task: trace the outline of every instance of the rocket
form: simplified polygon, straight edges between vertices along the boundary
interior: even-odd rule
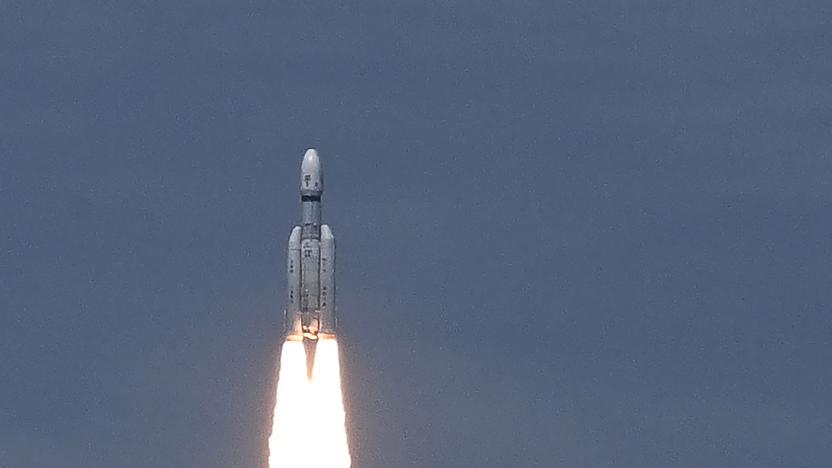
[[[308,149],[305,153],[301,166],[300,190],[302,210],[302,223],[293,228],[289,237],[287,266],[288,296],[287,308],[285,312],[286,340],[303,341],[307,349],[312,348],[319,338],[334,338],[337,324],[335,312],[335,239],[329,226],[321,223],[321,198],[324,187],[323,173],[319,156],[315,149]]]

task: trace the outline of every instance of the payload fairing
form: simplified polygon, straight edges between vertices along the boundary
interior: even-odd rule
[[[302,207],[302,224],[292,229],[289,239],[287,268],[288,288],[288,300],[286,312],[286,339],[294,341],[314,342],[321,338],[333,338],[336,331],[335,300],[335,239],[329,226],[321,223],[321,197],[324,189],[323,174],[319,157],[316,149],[308,149],[305,154],[301,166],[300,190]]]

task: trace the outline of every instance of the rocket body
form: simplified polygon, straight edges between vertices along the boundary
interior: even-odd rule
[[[289,239],[287,263],[288,297],[286,313],[286,340],[314,342],[321,337],[333,337],[336,331],[335,300],[335,239],[329,226],[321,223],[321,198],[323,191],[323,173],[319,157],[316,150],[310,149],[305,153],[301,167],[300,189],[302,210],[302,223],[292,229]]]

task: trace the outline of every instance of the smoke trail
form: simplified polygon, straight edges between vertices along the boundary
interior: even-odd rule
[[[302,343],[287,341],[283,346],[272,432],[269,441],[269,468],[349,468],[351,463],[348,447],[340,379],[337,341],[321,339],[317,345],[312,380],[306,377],[306,357]]]

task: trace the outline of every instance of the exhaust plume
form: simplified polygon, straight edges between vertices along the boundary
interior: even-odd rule
[[[282,348],[272,431],[269,441],[269,468],[349,468],[351,463],[348,447],[340,377],[340,368],[337,342],[333,339],[320,339],[317,344],[311,378],[307,374],[307,356],[302,342],[286,341]]]

